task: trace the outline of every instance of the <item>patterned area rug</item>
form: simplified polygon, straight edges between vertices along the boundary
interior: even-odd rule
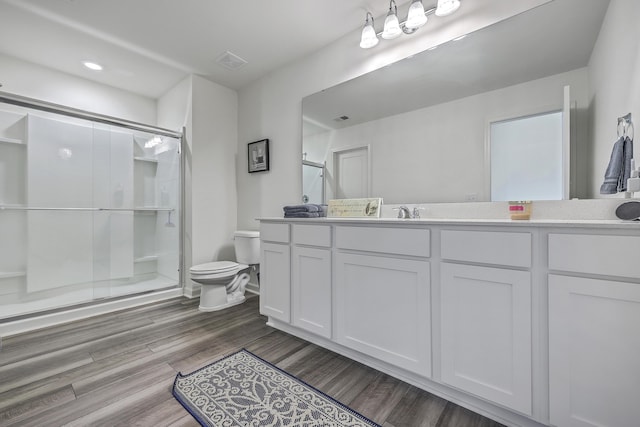
[[[274,366],[244,349],[187,375],[178,374],[173,385],[173,395],[193,416],[202,426],[309,426],[350,426],[355,427],[380,426],[305,383]]]

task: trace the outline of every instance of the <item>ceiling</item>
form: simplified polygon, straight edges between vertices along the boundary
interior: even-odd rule
[[[197,74],[230,88],[238,89],[291,62],[304,57],[362,26],[367,9],[377,16],[384,16],[389,3],[379,0],[257,0],[230,1],[212,0],[0,0],[0,53],[150,97],[157,98],[189,74]],[[246,65],[232,72],[215,61],[224,51],[229,51],[247,61]],[[83,60],[91,60],[104,65],[104,71],[92,72],[80,65]],[[399,0],[399,15],[406,12],[407,0]],[[355,49],[360,40],[353,40]]]

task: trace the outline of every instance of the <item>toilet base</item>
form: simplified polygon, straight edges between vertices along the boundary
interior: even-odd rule
[[[221,304],[213,306],[204,306],[204,308],[201,304],[198,308],[199,311],[206,312],[210,312],[222,310],[245,302],[246,299],[243,294],[241,297],[231,299],[231,300]]]
[[[218,311],[236,305],[243,303],[245,300],[244,294],[246,285],[249,280],[249,275],[245,273],[240,273],[215,284],[211,283],[201,283],[201,289],[199,310],[205,312]]]

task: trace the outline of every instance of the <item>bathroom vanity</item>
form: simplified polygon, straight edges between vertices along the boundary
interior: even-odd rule
[[[296,219],[261,218],[261,313],[267,316],[269,325],[335,351],[507,425],[538,426],[632,426],[640,419],[640,332],[640,263],[636,262],[640,248],[640,224],[615,221],[404,220],[392,219]]]

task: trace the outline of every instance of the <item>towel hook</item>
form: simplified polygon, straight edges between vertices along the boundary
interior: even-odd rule
[[[626,115],[618,118],[617,131],[618,137],[627,137],[633,140],[634,134],[634,127],[633,123],[631,119],[631,112]],[[632,130],[629,134],[629,127]]]

